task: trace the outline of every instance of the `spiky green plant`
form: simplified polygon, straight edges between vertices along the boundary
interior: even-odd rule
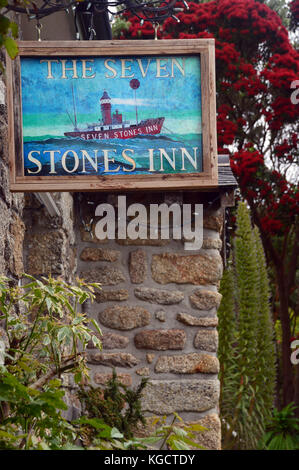
[[[220,401],[222,404],[222,411],[226,418],[226,422],[231,421],[233,415],[230,403],[230,399],[236,386],[235,380],[236,376],[237,366],[235,346],[237,332],[236,325],[236,317],[234,293],[234,276],[232,258],[230,258],[227,269],[225,270],[221,281],[220,292],[222,295],[222,300],[218,312],[218,324],[219,340],[218,355],[220,363],[220,370],[219,374],[220,386]]]
[[[258,350],[259,384],[259,392],[257,396],[257,406],[259,411],[268,422],[272,415],[273,399],[275,391],[276,375],[276,354],[274,342],[274,327],[271,315],[269,300],[270,294],[269,283],[264,252],[258,229],[255,227],[253,232],[254,236],[257,255],[259,281],[258,285],[259,307],[259,320],[257,336]],[[267,370],[267,374],[263,373]]]
[[[264,432],[266,423],[272,411],[275,385],[275,353],[273,339],[273,330],[270,317],[269,304],[269,288],[264,255],[257,230],[252,230],[250,214],[245,203],[240,202],[238,206],[237,215],[237,228],[233,248],[232,261],[225,273],[222,280],[220,290],[223,296],[219,311],[219,357],[221,364],[220,374],[221,390],[220,403],[223,428],[223,448],[257,449],[258,442]]]

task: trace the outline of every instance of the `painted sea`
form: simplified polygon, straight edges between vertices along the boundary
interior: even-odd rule
[[[42,167],[37,175],[42,176],[51,174],[55,175],[80,174],[96,175],[119,174],[132,174],[159,173],[168,174],[182,172],[182,168],[185,173],[202,172],[202,149],[201,135],[196,134],[174,135],[165,135],[161,134],[157,136],[141,136],[130,139],[88,140],[73,137],[45,136],[32,138],[27,136],[24,140],[24,159],[25,175],[32,176],[36,175],[37,165],[28,159],[29,152],[38,157]],[[136,168],[132,172],[132,166],[122,155],[123,148],[132,150],[129,155],[135,160]],[[103,149],[109,152],[109,170],[105,172]],[[151,150],[154,171],[149,172],[150,164],[149,150]],[[69,149],[73,149],[66,154],[63,167],[61,157]],[[82,149],[85,149],[85,159],[82,155]],[[90,160],[86,158],[86,152],[90,156]],[[74,157],[76,153],[78,160]],[[50,151],[52,156],[50,159]]]

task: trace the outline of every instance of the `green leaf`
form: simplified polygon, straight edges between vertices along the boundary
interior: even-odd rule
[[[176,435],[183,438],[186,437],[187,437],[187,433],[184,429],[177,427],[173,426],[175,427],[172,427],[172,429],[175,435]]]
[[[6,431],[0,429],[0,439],[6,439],[4,440],[8,439],[14,441],[18,440],[21,437],[17,436],[16,436]]]
[[[41,404],[41,405],[46,404],[52,407],[54,407],[60,409],[67,410],[67,407],[65,403],[62,399],[63,395],[64,397],[64,392],[62,391],[56,390],[55,392],[53,391],[44,392],[40,394],[40,396],[36,399],[36,403]]]
[[[154,444],[155,444],[162,440],[161,436],[150,436],[148,437],[142,438],[138,438],[138,442],[139,441],[142,443],[151,445]]]
[[[74,376],[74,380],[76,384],[79,384],[81,381],[83,377],[82,373],[83,372],[79,371],[75,373]]]
[[[0,14],[0,34],[4,34],[3,35],[7,34],[8,31],[10,27],[10,20],[6,17],[4,15]]]
[[[124,437],[122,433],[119,432],[117,428],[113,427],[111,430],[111,438],[115,438],[115,439],[119,438],[123,438]]]
[[[84,449],[85,448],[69,443],[65,444],[64,446],[60,447],[60,450],[78,450],[83,451]]]
[[[64,302],[65,306],[67,307],[70,312],[74,315],[75,314],[75,310],[74,309],[68,300],[65,297]]]
[[[102,336],[102,332],[96,320],[92,318],[91,320],[90,318],[90,321],[94,327],[95,327],[97,332]]]
[[[51,450],[51,449],[47,443],[43,441],[39,441],[38,443],[37,441],[37,446],[38,450]]]
[[[53,388],[57,388],[61,387],[62,382],[61,379],[56,378],[49,381],[49,386]]]
[[[87,292],[83,292],[81,296],[80,294],[79,301],[79,303],[82,304],[89,298],[89,294]]]
[[[106,424],[105,423],[102,419],[96,418],[90,418],[82,417],[75,421],[76,424],[86,424],[91,426],[95,428],[96,429],[107,429],[110,431],[111,431],[111,427]]]
[[[184,437],[183,442],[188,445],[189,445],[189,450],[192,446],[193,447],[204,450],[206,448],[202,446],[196,442],[191,439],[185,438]]]
[[[45,346],[49,345],[51,342],[50,336],[49,335],[45,335],[42,342]]]
[[[102,344],[101,343],[99,339],[94,335],[91,336],[93,337],[91,337],[93,345],[98,348],[101,349]]]
[[[208,431],[208,428],[206,428],[200,425],[200,424],[194,423],[196,424],[192,424],[188,425],[188,429],[189,429],[195,432],[201,432]]]
[[[61,327],[63,328],[59,329],[57,336],[58,341],[61,342],[62,342],[64,338],[69,337],[71,337],[71,333],[69,328],[67,327]]]
[[[181,440],[177,439],[174,435],[171,435],[167,440],[167,444],[168,444],[171,450],[190,450],[190,447],[185,443]]]

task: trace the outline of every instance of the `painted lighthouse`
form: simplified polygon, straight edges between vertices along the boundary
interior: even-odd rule
[[[116,109],[112,115],[112,102],[111,98],[105,89],[100,99],[101,117],[97,123],[87,124],[87,127],[81,129],[77,124],[77,120],[74,107],[75,121],[76,125],[73,131],[63,133],[66,136],[80,138],[86,140],[90,140],[95,139],[99,140],[106,139],[125,139],[139,137],[143,136],[160,134],[165,118],[163,117],[153,118],[149,118],[145,120],[138,121],[137,103],[136,96],[136,90],[140,84],[138,80],[134,79],[129,83],[135,94],[136,123],[132,123],[129,121],[123,120],[123,115]]]
[[[102,117],[103,119],[103,124],[106,125],[110,125],[112,124],[111,113],[111,108],[112,108],[111,104],[111,100],[107,92],[108,91],[104,91],[103,95],[100,100]]]
[[[102,121],[103,125],[109,125],[122,124],[122,114],[119,114],[117,109],[111,118],[111,112],[112,108],[111,103],[111,99],[108,94],[107,91],[104,91],[103,95],[100,100],[101,109],[102,117]]]

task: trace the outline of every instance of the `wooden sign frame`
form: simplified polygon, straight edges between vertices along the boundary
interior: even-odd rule
[[[65,191],[102,191],[159,190],[206,189],[218,187],[216,116],[215,65],[215,50],[214,39],[191,39],[189,40],[145,40],[113,41],[67,41],[63,42],[49,41],[37,42],[27,41],[19,42],[19,56],[13,61],[7,57],[7,94],[10,167],[10,191],[17,192]],[[202,113],[203,171],[198,173],[127,175],[65,175],[29,176],[24,174],[22,123],[22,94],[21,83],[20,58],[25,57],[41,58],[90,57],[116,57],[171,56],[200,55]]]

